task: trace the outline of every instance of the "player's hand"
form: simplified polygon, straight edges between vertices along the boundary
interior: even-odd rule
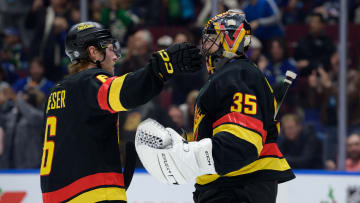
[[[201,57],[200,50],[192,44],[188,43],[178,43],[180,44],[175,44],[168,47],[167,49],[156,52],[152,55],[151,61],[151,65],[154,71],[156,76],[158,77],[163,81],[165,81],[172,77],[175,74],[182,72],[194,72],[200,70],[201,66]]]

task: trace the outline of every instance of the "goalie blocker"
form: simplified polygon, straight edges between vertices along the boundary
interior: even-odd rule
[[[135,144],[136,150],[142,163],[148,172],[158,180],[163,183],[170,184],[184,184],[190,181],[199,175],[210,174],[216,174],[212,153],[212,142],[210,138],[203,139],[197,142],[186,142],[177,132],[170,128],[166,128],[153,119],[147,119],[138,126],[135,139]]]

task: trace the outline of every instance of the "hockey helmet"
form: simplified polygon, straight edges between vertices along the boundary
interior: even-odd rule
[[[94,46],[100,50],[104,51],[109,43],[113,44],[113,51],[116,53],[117,57],[120,57],[121,50],[120,49],[120,44],[118,40],[114,39],[108,29],[104,29],[102,25],[98,23],[88,21],[90,22],[85,22],[79,23],[71,27],[67,35],[65,43],[65,50],[66,54],[70,59],[72,63],[77,63],[81,59],[89,60],[90,62],[94,62],[88,57],[87,48],[90,46]]]

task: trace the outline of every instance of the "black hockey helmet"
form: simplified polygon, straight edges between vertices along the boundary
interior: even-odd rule
[[[89,60],[90,62],[97,63],[92,61],[88,58],[87,49],[90,46],[94,46],[100,50],[105,50],[109,43],[113,44],[114,51],[119,58],[120,56],[120,45],[118,41],[112,37],[111,33],[108,29],[104,29],[102,25],[98,23],[88,21],[90,22],[85,22],[79,23],[71,27],[67,34],[65,45],[65,50],[66,54],[70,59],[72,63],[77,63],[81,59]],[[103,59],[105,59],[105,54]]]

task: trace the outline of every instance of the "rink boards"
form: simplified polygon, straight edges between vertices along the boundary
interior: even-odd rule
[[[355,173],[307,170],[299,170],[295,171],[297,178],[287,183],[280,184],[277,202],[282,203],[347,203],[360,202],[360,173]],[[189,184],[180,186],[164,185],[158,182],[145,171],[141,169],[136,171],[133,180],[127,193],[129,203],[192,203],[192,193],[194,189],[193,184]],[[31,203],[42,202],[41,198],[39,170],[20,170],[12,171],[8,170],[4,171],[0,171],[0,203],[18,203],[16,202]]]

